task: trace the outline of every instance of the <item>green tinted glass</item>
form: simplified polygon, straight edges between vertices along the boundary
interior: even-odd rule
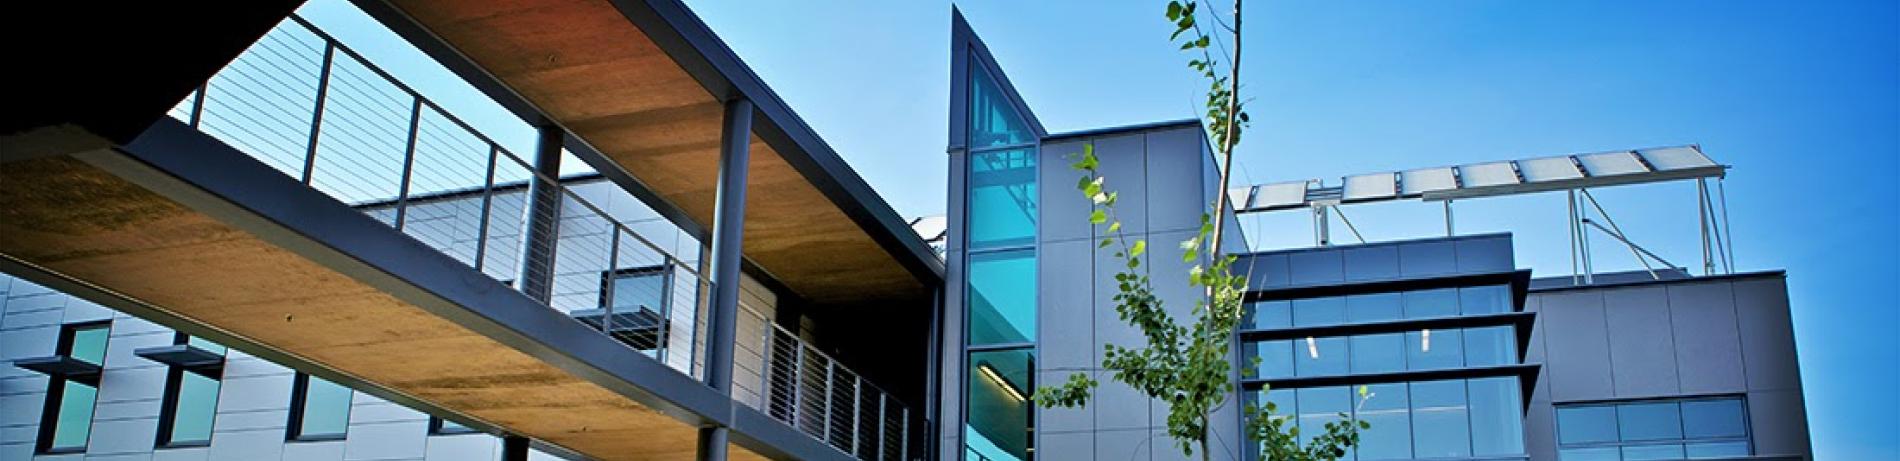
[[[1036,261],[1033,249],[973,254],[970,261],[968,301],[969,309],[968,338],[970,345],[1002,344],[1034,341],[1036,325]]]
[[[1028,348],[999,351],[971,352],[967,374],[969,393],[966,430],[966,451],[982,456],[969,458],[1002,461],[1028,460],[1030,451],[1030,430],[1029,419],[1032,408],[1027,398],[1035,387],[1029,376],[1033,366]]]
[[[108,326],[100,325],[74,330],[70,349],[68,356],[79,360],[97,364],[103,364],[109,332]]]
[[[188,338],[187,344],[193,347],[221,355],[226,353],[226,347],[199,337],[193,336]]]
[[[172,415],[171,430],[168,440],[170,444],[198,444],[210,442],[221,381],[194,372],[182,371]]]
[[[351,401],[352,391],[348,388],[313,376],[308,378],[301,415],[301,423],[298,433],[300,438],[336,437],[346,434]]]
[[[98,390],[93,386],[65,379],[54,425],[53,438],[49,448],[53,450],[69,450],[84,449],[87,445],[90,432],[91,421]]]
[[[990,248],[1033,244],[1035,236],[1038,207],[1036,176],[1036,150],[1031,148],[990,152],[970,153],[970,174],[968,214],[969,244],[972,248]]]

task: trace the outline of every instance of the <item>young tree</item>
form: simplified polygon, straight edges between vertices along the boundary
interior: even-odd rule
[[[1140,330],[1146,344],[1138,348],[1106,344],[1101,368],[1114,372],[1111,376],[1148,396],[1169,402],[1168,433],[1183,454],[1210,460],[1209,433],[1211,415],[1226,403],[1227,393],[1238,388],[1232,378],[1232,342],[1242,317],[1246,278],[1231,271],[1236,257],[1222,253],[1221,244],[1233,151],[1248,120],[1238,96],[1241,0],[1235,0],[1231,24],[1220,24],[1232,37],[1227,76],[1221,76],[1211,48],[1212,39],[1196,21],[1198,2],[1174,0],[1167,4],[1166,17],[1176,27],[1170,39],[1182,43],[1181,50],[1200,54],[1187,64],[1210,81],[1206,104],[1206,120],[1219,156],[1219,190],[1210,210],[1203,214],[1197,235],[1180,244],[1183,262],[1208,261],[1189,270],[1189,284],[1204,289],[1204,296],[1196,300],[1193,323],[1178,324],[1165,309],[1140,261],[1148,251],[1145,239],[1128,239],[1114,211],[1119,195],[1109,188],[1091,145],[1086,145],[1071,167],[1083,173],[1076,186],[1094,205],[1089,221],[1105,230],[1096,250],[1112,249],[1123,267],[1116,273],[1117,293],[1112,299],[1120,319]],[[1271,402],[1260,408],[1250,405],[1245,409],[1246,435],[1258,443],[1265,460],[1336,460],[1359,442],[1359,430],[1371,427],[1342,412],[1341,421],[1325,424],[1324,432],[1301,447],[1298,428],[1289,426]],[[1044,407],[1072,407],[1085,405],[1098,383],[1086,374],[1075,373],[1062,385],[1038,389],[1033,399]],[[1371,396],[1363,385],[1359,390],[1361,405]]]

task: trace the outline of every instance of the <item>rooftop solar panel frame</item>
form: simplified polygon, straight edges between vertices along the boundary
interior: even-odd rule
[[[1342,178],[1344,190],[1342,200],[1344,202],[1358,202],[1391,199],[1397,196],[1397,181],[1394,173],[1377,173],[1349,176]]]
[[[1308,196],[1319,181],[1295,181],[1250,187],[1253,202],[1244,207],[1236,206],[1242,212],[1259,212],[1301,208],[1338,203],[1355,203],[1413,198],[1436,201],[1507,195],[1725,176],[1727,166],[1715,162],[1694,145],[1678,146],[1569,155],[1446,167],[1416,169],[1393,173],[1374,173],[1342,177],[1341,196]],[[1386,178],[1395,178],[1397,184],[1386,186]]]

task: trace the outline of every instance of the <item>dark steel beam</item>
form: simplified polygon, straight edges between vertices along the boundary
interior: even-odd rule
[[[538,301],[548,302],[551,296],[561,199],[558,183],[541,178],[558,178],[564,137],[558,127],[544,126],[540,130],[533,163],[535,174],[528,179],[527,228],[525,232],[522,265],[518,281],[523,293]]]
[[[712,289],[705,375],[705,383],[719,393],[730,395],[738,309],[741,259],[749,161],[749,151],[753,104],[744,98],[726,101],[724,109],[711,258],[712,264]],[[726,460],[727,428],[718,426],[701,427],[699,434],[699,460],[704,461],[722,461]]]

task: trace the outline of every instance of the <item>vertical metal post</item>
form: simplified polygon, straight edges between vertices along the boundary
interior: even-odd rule
[[[207,96],[209,80],[205,83],[200,85],[197,91],[193,97],[193,108],[188,121],[189,126],[195,129],[200,127],[202,115],[204,110],[204,104]]]
[[[620,228],[617,223],[609,222],[610,234],[609,263],[606,269],[607,279],[603,286],[603,306],[605,314],[602,318],[600,327],[602,332],[612,338],[612,324],[615,317],[617,301],[614,291],[618,267],[617,263],[620,232]],[[659,346],[655,345],[656,351]]]
[[[1454,221],[1452,209],[1452,201],[1448,199],[1442,202],[1444,213],[1446,236],[1449,237],[1455,236],[1454,227]]]
[[[1583,269],[1584,284],[1594,284],[1593,258],[1590,249],[1588,231],[1584,224],[1588,219],[1588,210],[1584,207],[1579,197],[1575,205],[1578,213],[1577,230],[1579,238],[1579,245]]]
[[[1328,208],[1323,205],[1314,207],[1318,231],[1318,246],[1330,246],[1331,242],[1330,235]]]
[[[862,377],[854,377],[853,398],[850,408],[853,413],[852,417],[851,440],[851,453],[855,456],[860,453],[860,439],[862,419],[861,417],[862,409],[860,406],[862,403],[862,388],[864,384]]]
[[[878,427],[877,437],[878,443],[876,460],[882,461],[888,451],[885,443],[887,439],[886,430],[888,425],[886,421],[887,416],[886,403],[888,399],[888,394],[879,394],[877,423]]]
[[[478,228],[473,268],[479,273],[483,273],[490,227],[495,167],[498,155],[499,147],[491,144],[486,166]]]
[[[1729,273],[1733,273],[1735,269],[1735,263],[1733,253],[1733,245],[1734,241],[1730,224],[1726,202],[1725,179],[1718,177],[1717,189],[1720,199],[1721,226],[1724,237],[1724,254],[1725,266]]]
[[[710,313],[707,368],[703,381],[720,394],[731,395],[733,351],[736,341],[736,323],[740,278],[740,268],[753,107],[750,100],[736,98],[725,102],[712,238],[713,292]],[[704,461],[723,461],[726,455],[724,445],[728,429],[724,427],[708,427],[700,431],[700,459]],[[716,441],[719,446],[716,452],[706,445]]]
[[[1568,209],[1567,224],[1570,240],[1570,252],[1572,271],[1572,285],[1580,284],[1580,258],[1578,252],[1578,224],[1576,202],[1576,193],[1573,189],[1567,191],[1567,205]]]
[[[1704,272],[1705,276],[1712,275],[1714,266],[1711,250],[1710,240],[1709,215],[1707,196],[1706,180],[1702,178],[1697,178],[1697,201],[1699,216],[1699,226]]]
[[[796,341],[795,335],[793,344],[795,355],[794,371],[792,375],[793,380],[792,399],[793,411],[791,416],[794,427],[803,430],[806,426],[803,422],[806,416],[804,403],[805,397],[805,380],[806,360],[804,350],[804,346]]]
[[[301,180],[307,186],[313,182],[314,164],[318,149],[320,129],[327,99],[327,89],[336,46],[334,42],[326,40],[324,52],[320,67],[319,78],[315,95],[314,109],[310,128],[306,155]],[[196,126],[197,118],[194,114],[192,125]]]
[[[761,358],[760,381],[758,389],[759,399],[759,410],[769,416],[773,414],[772,381],[777,355],[772,338],[773,326],[767,321],[761,318]]]
[[[532,172],[528,177],[527,202],[520,275],[517,279],[522,292],[531,298],[544,303],[549,302],[556,249],[561,197],[557,183],[564,137],[562,130],[555,126],[541,126],[539,132]]]
[[[900,408],[900,460],[908,460],[908,443],[910,440],[908,412],[908,408]]]
[[[825,385],[820,389],[824,392],[824,421],[821,432],[820,439],[830,444],[834,421],[835,407],[834,396],[836,392],[833,388],[835,381],[835,360],[826,359]]]
[[[407,201],[412,183],[413,169],[421,112],[422,101],[419,96],[412,96],[412,108],[410,124],[405,148],[396,207],[394,226],[398,231],[403,230],[406,217]]]
[[[502,441],[502,461],[527,461],[529,453],[529,439],[519,436],[505,436]]]

